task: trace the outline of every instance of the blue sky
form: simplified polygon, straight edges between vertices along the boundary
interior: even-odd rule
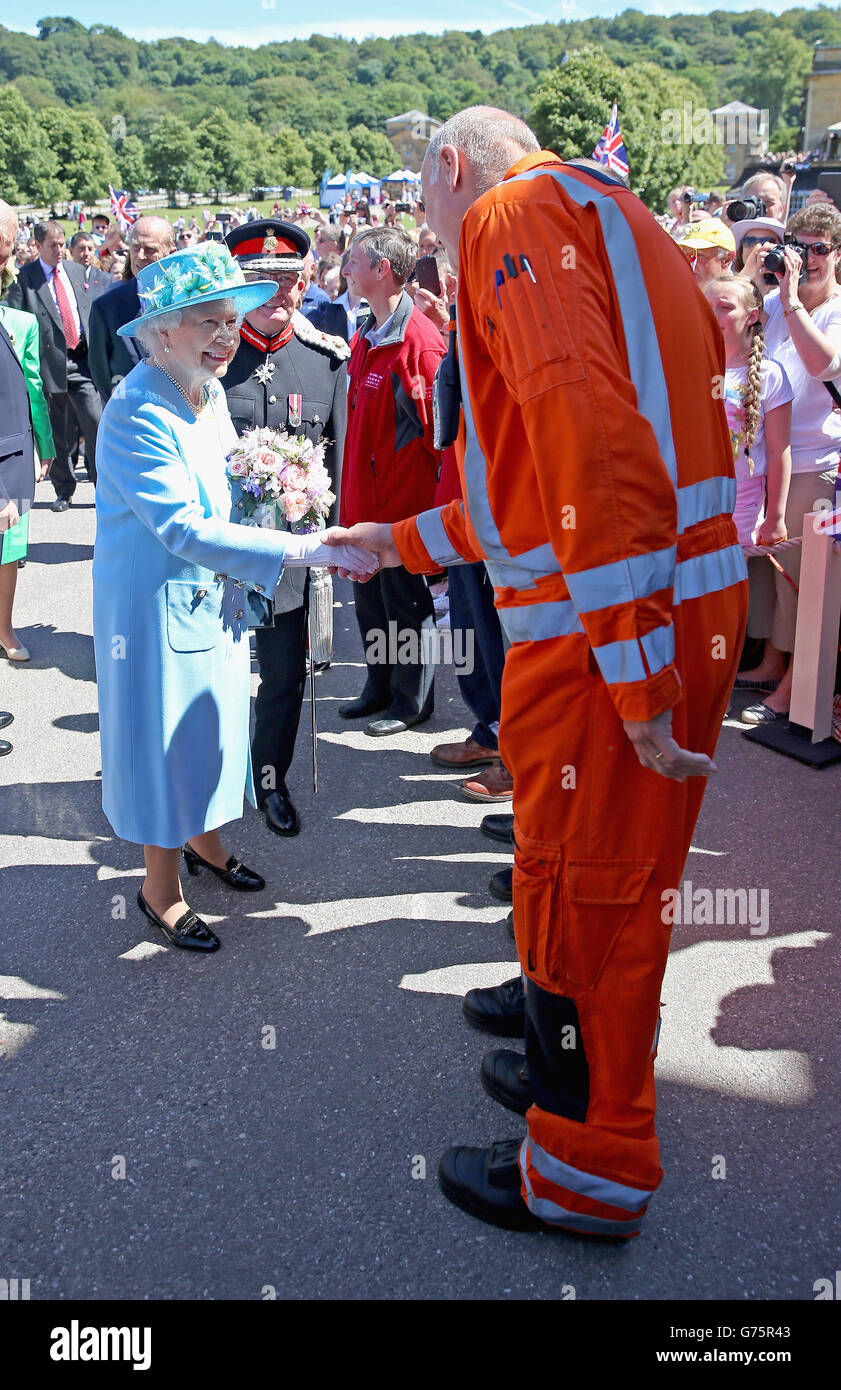
[[[176,34],[202,41],[212,36],[222,43],[252,45],[292,38],[305,38],[315,32],[361,39],[374,35],[383,36],[414,32],[441,32],[446,29],[491,30],[539,22],[616,15],[632,5],[604,0],[553,0],[548,6],[537,0],[427,0],[407,13],[391,0],[326,0],[307,8],[312,18],[295,17],[287,0],[181,0],[145,0],[141,6],[127,7],[99,0],[44,0],[43,5],[25,1],[26,16],[19,0],[0,0],[0,25],[35,33],[37,19],[46,14],[70,14],[85,25],[108,22],[134,38],[152,39]],[[733,11],[761,8],[777,13],[792,7],[791,0],[733,0],[723,3],[668,0],[637,0],[633,8],[654,14],[704,13],[714,8]]]

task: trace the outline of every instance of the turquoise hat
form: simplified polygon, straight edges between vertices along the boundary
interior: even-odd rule
[[[118,328],[118,336],[134,337],[137,327],[167,313],[195,305],[222,299],[231,299],[243,315],[265,303],[278,291],[274,280],[246,281],[242,268],[224,244],[213,241],[178,251],[143,268],[137,276],[137,289],[143,308],[140,316]]]

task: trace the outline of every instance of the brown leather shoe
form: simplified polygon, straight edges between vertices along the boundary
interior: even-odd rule
[[[499,756],[498,751],[484,748],[470,736],[463,742],[436,746],[430,753],[432,761],[442,766],[460,768],[498,762]]]
[[[513,797],[513,778],[501,761],[498,761],[477,777],[468,779],[460,784],[462,791],[468,799],[480,802],[499,802],[510,801]]]

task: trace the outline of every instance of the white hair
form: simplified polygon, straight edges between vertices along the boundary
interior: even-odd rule
[[[176,328],[182,321],[182,312],[179,308],[159,315],[146,322],[140,323],[136,326],[134,336],[144,349],[150,356],[156,353],[160,344],[160,332]]]
[[[208,304],[225,303],[233,305],[236,316],[236,331],[238,332],[244,316],[240,308],[235,306],[235,302],[230,297],[221,296],[199,304],[186,304],[179,308],[169,310],[137,325],[134,336],[150,355],[158,351],[161,332],[171,330],[179,326],[185,317],[191,317],[194,313],[205,309]]]
[[[2,229],[6,237],[14,243],[17,239],[20,230],[18,216],[14,209],[10,205],[4,201],[0,199],[0,229]]]
[[[477,189],[480,194],[500,182],[511,165],[525,154],[539,151],[540,145],[535,135],[524,121],[502,109],[486,106],[474,106],[465,109],[448,119],[431,139],[425,155],[430,183],[436,183],[439,176],[441,151],[445,145],[453,145],[473,168]]]

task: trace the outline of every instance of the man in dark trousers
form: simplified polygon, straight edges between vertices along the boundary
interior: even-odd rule
[[[250,222],[230,232],[225,241],[249,278],[276,280],[278,294],[243,320],[240,347],[223,380],[231,416],[239,434],[255,426],[282,429],[315,442],[326,440],[325,464],[337,499],[340,490],[347,407],[347,359],[351,353],[344,340],[319,331],[298,311],[305,287],[304,260],[311,246],[306,231],[275,218]],[[306,570],[287,569],[274,598],[273,626],[256,629],[256,645],[261,681],[256,701],[256,726],[251,750],[257,799],[269,829],[282,836],[297,835],[301,822],[285,781],[293,756],[305,687],[309,585]]]
[[[25,374],[5,329],[0,322],[0,399],[4,407],[0,419],[0,562],[2,562],[2,537],[31,506],[34,499],[35,481],[34,446],[28,393]],[[13,722],[13,714],[4,710],[0,715],[0,729],[4,729]],[[0,739],[0,757],[10,753],[13,747],[8,740]]]
[[[344,272],[352,292],[368,301],[371,311],[354,334],[349,372],[348,426],[340,520],[345,527],[360,521],[396,522],[432,506],[441,459],[433,443],[432,383],[445,350],[439,330],[413,304],[404,286],[416,263],[417,246],[401,227],[359,231],[351,245]],[[401,567],[381,569],[367,584],[354,583],[356,614],[366,655],[367,679],[360,697],[338,707],[341,718],[360,718],[383,713],[366,726],[370,736],[389,736],[428,719],[433,709],[434,662],[432,653],[435,634],[433,601],[424,577]]]
[[[91,298],[84,288],[84,270],[74,261],[61,259],[66,236],[58,221],[37,223],[34,232],[40,256],[22,267],[6,298],[9,305],[35,314],[39,324],[41,375],[57,452],[50,475],[56,490],[53,511],[66,511],[77,486],[71,460],[80,431],[84,440],[86,470],[91,481],[96,483],[95,444],[102,403],[90,374],[87,337]]]
[[[90,363],[92,375],[104,405],[110,398],[115,388],[142,358],[143,350],[135,337],[118,337],[117,329],[141,314],[135,278],[145,266],[175,251],[174,231],[167,218],[146,216],[137,219],[129,230],[128,239],[131,278],[120,283],[95,300],[91,307],[90,320]]]

